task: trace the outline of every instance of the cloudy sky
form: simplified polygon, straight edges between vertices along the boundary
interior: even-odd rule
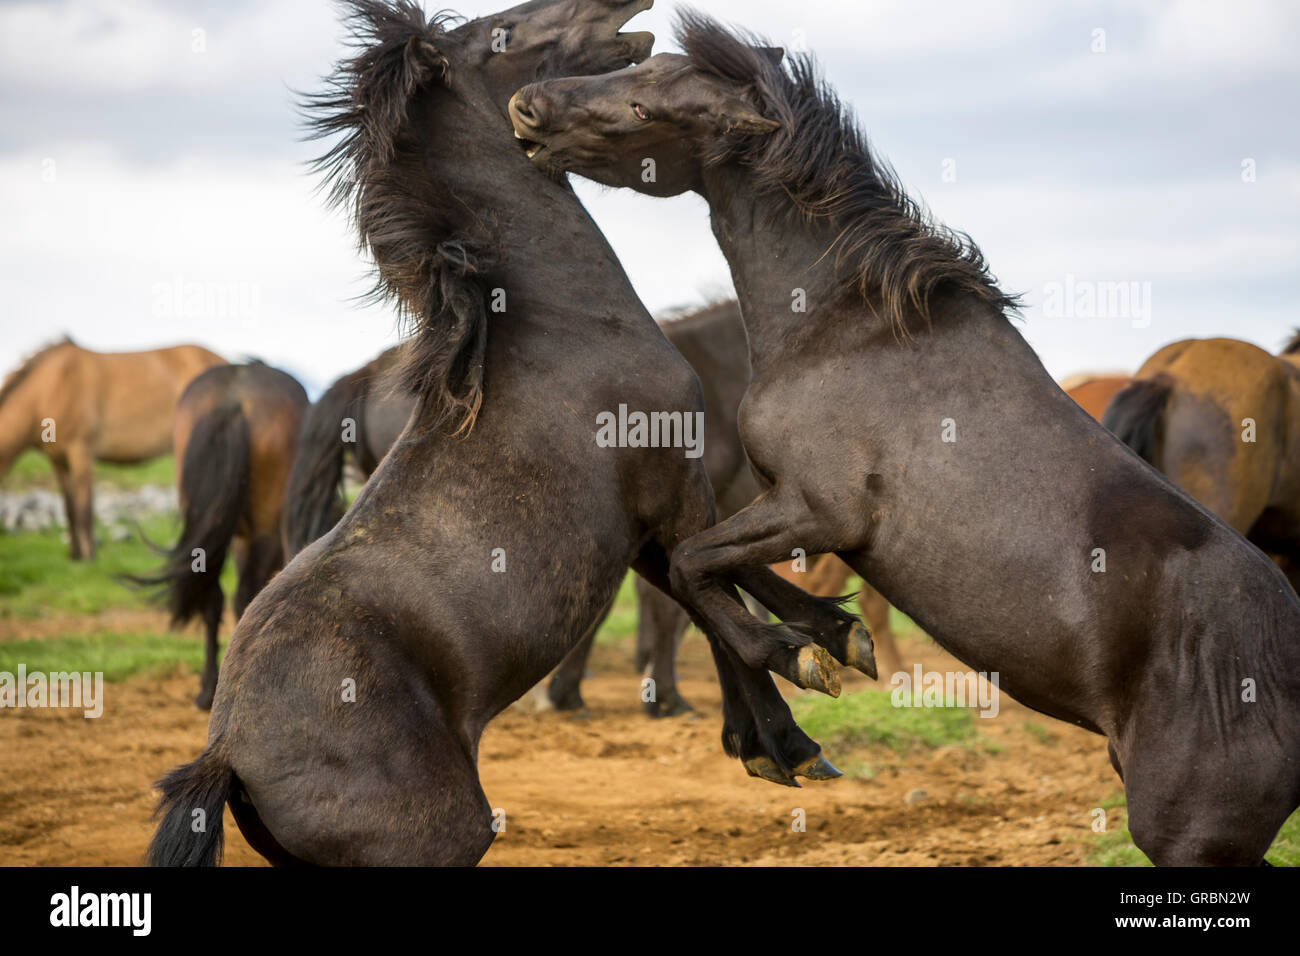
[[[811,48],[882,154],[938,217],[978,241],[1005,288],[1026,294],[1023,330],[1055,376],[1096,369],[1134,369],[1161,344],[1186,336],[1232,335],[1274,350],[1300,318],[1300,69],[1293,45],[1300,34],[1300,3],[1246,0],[1124,3],[1024,0],[708,0],[699,6],[793,48]],[[397,340],[392,313],[350,301],[365,287],[366,266],[343,219],[325,211],[303,162],[319,147],[301,142],[291,90],[313,90],[341,50],[337,10],[322,0],[39,0],[0,3],[0,367],[6,370],[40,345],[67,332],[86,347],[114,351],[196,340],[233,359],[253,354],[296,373],[313,392]],[[730,290],[699,199],[654,200],[581,183],[578,188],[653,313]],[[633,26],[657,32],[660,51],[672,49],[670,0],[661,0]],[[463,15],[491,14],[510,0],[460,0]]]

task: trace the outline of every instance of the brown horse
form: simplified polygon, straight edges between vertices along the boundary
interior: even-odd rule
[[[1164,347],[1143,364],[1132,383],[1115,397],[1104,419],[1106,427],[1171,480],[1271,556],[1282,567],[1293,587],[1300,591],[1300,368],[1295,351],[1277,358],[1254,345],[1233,339],[1183,340]]]
[[[754,374],[741,411],[741,437],[766,490],[752,504],[676,548],[671,559],[673,589],[693,595],[739,568],[785,559],[793,548],[836,552],[938,643],[975,670],[998,674],[1001,688],[1029,706],[1107,736],[1112,763],[1124,782],[1133,841],[1158,865],[1258,864],[1300,799],[1300,601],[1265,555],[1118,442],[1059,389],[1008,317],[1018,301],[1001,291],[971,239],[937,224],[908,196],[806,56],[784,66],[780,50],[758,45],[698,14],[685,14],[677,36],[686,55],[663,54],[606,76],[543,80],[521,89],[510,106],[516,129],[535,164],[553,177],[572,170],[600,182],[666,197],[692,190],[704,198],[741,302]]]
[[[1130,376],[1115,374],[1084,374],[1063,379],[1059,384],[1063,391],[1099,423],[1103,418],[1104,414],[1114,396],[1133,380]]]
[[[225,602],[219,579],[228,553],[233,552],[239,582],[232,603],[236,622],[252,599],[285,562],[280,535],[284,497],[301,421],[309,402],[302,386],[288,374],[255,361],[246,365],[220,365],[201,373],[184,391],[176,408],[173,432],[176,457],[176,480],[184,523],[180,538],[170,551],[164,569],[155,576],[135,579],[138,583],[163,586],[175,628],[200,615],[205,627],[205,662],[195,703],[204,710],[211,706],[217,682],[218,632]]]
[[[69,531],[71,556],[74,560],[94,558],[93,464],[97,460],[133,464],[163,455],[172,449],[171,425],[173,409],[182,390],[200,371],[226,361],[203,347],[186,345],[140,352],[96,353],[65,340],[38,352],[7,377],[0,389],[0,478],[6,473],[16,457],[27,448],[36,448],[49,457],[63,495]]]

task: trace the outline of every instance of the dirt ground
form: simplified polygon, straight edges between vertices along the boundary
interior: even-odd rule
[[[896,756],[885,748],[826,753],[843,770],[870,766],[875,776],[854,775],[793,790],[751,778],[720,750],[720,701],[704,641],[692,634],[682,652],[682,691],[698,710],[694,718],[652,721],[640,713],[638,680],[623,648],[597,648],[586,685],[587,717],[530,712],[525,703],[499,716],[484,736],[479,767],[491,806],[504,810],[506,826],[482,862],[486,865],[1050,865],[1086,863],[1092,838],[1090,810],[1120,789],[1101,738],[1028,711],[1003,696],[999,717],[978,720],[980,733],[998,752],[954,746]],[[178,672],[105,686],[105,715],[94,721],[60,709],[0,712],[0,865],[135,865],[151,836],[152,782],[167,769],[196,755],[203,746],[207,719],[191,705],[196,677]],[[919,660],[928,669],[964,669],[924,640],[902,645],[910,663]],[[246,844],[226,812],[227,865],[260,865],[264,862]],[[866,680],[845,674],[846,691],[867,686]],[[791,827],[800,809],[807,824],[803,833]]]

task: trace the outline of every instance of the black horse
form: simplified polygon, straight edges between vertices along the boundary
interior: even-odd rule
[[[314,403],[303,420],[285,502],[283,535],[286,554],[292,557],[335,525],[344,513],[343,485],[345,461],[348,453],[362,474],[369,478],[401,433],[415,408],[417,396],[404,387],[401,378],[401,347],[390,348],[364,366],[339,378]]]
[[[749,337],[754,377],[740,414],[745,447],[768,488],[752,505],[680,546],[673,555],[673,587],[695,597],[732,568],[779,560],[793,548],[836,552],[943,646],[977,670],[999,673],[1002,688],[1035,709],[1106,735],[1127,793],[1130,829],[1138,846],[1157,864],[1257,864],[1300,799],[1300,601],[1269,559],[1116,441],[1058,388],[1005,315],[1016,303],[998,289],[973,242],[929,222],[879,161],[806,57],[784,70],[781,54],[689,13],[678,30],[685,55],[662,55],[609,76],[546,81],[523,89],[512,103],[512,118],[535,163],[555,176],[565,170],[662,196],[694,189],[708,201],[715,235],[731,267]]]
[[[679,447],[599,446],[601,417],[620,407],[694,415],[702,409],[699,382],[641,306],[615,256],[570,189],[535,176],[512,132],[505,110],[512,91],[539,75],[610,70],[647,56],[653,37],[617,32],[647,1],[541,0],[456,27],[412,5],[353,0],[353,23],[361,49],[337,71],[331,93],[311,101],[320,133],[343,135],[323,161],[338,201],[351,203],[360,233],[377,266],[380,292],[396,299],[416,327],[406,355],[406,382],[421,398],[403,434],[338,525],[299,554],[249,606],[227,650],[203,754],[162,779],[161,821],[148,854],[154,864],[212,864],[221,855],[221,808],[227,801],[248,843],[273,862],[326,864],[473,863],[486,851],[499,827],[477,777],[477,743],[487,722],[551,670],[606,611],[629,564],[667,590],[670,552],[713,519],[712,495],[702,463]],[[709,637],[724,690],[724,744],[758,775],[826,777],[837,774],[791,717],[766,668],[769,664],[810,686],[826,686],[834,667],[809,637],[870,652],[862,626],[831,602],[813,599],[767,572],[747,572],[735,578],[799,628],[764,625],[746,614],[735,591],[719,587],[709,602],[686,601]],[[199,808],[207,815],[203,833],[190,827]]]

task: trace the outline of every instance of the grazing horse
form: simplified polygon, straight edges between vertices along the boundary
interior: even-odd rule
[[[225,603],[220,581],[227,554],[233,551],[238,581],[232,604],[236,622],[259,591],[285,563],[280,534],[284,498],[301,421],[309,402],[302,386],[290,375],[256,361],[245,365],[221,365],[206,370],[188,385],[177,404],[173,429],[176,458],[176,481],[183,520],[182,532],[160,573],[133,581],[163,587],[175,629],[199,616],[205,626],[205,661],[195,705],[210,709],[217,684],[218,633]]]
[[[709,427],[704,459],[717,504],[718,518],[728,517],[753,500],[762,489],[749,466],[738,428],[738,411],[751,377],[747,342],[738,304],[730,299],[660,323],[665,335],[696,371],[704,391],[705,419]],[[690,622],[685,609],[640,577],[634,581],[637,595],[636,668],[643,671],[649,664],[654,693],[643,697],[643,707],[651,717],[674,716],[692,709],[676,689],[675,654]],[[890,623],[888,603],[865,582],[859,591],[859,609],[871,633],[881,675],[891,675],[904,667]],[[820,597],[842,596],[852,570],[834,555],[817,556],[806,571],[797,570],[793,560],[780,561],[771,567],[785,579]],[[585,709],[579,688],[594,641],[594,633],[571,651],[553,674],[546,692],[556,710],[569,711]]]
[[[1249,343],[1231,339],[1182,340],[1162,348],[1143,364],[1132,383],[1115,397],[1104,418],[1105,426],[1143,458],[1265,552],[1273,556],[1295,588],[1300,591],[1300,367]]]
[[[0,387],[0,477],[6,473],[18,455],[28,448],[36,448],[49,457],[64,499],[72,560],[94,558],[93,464],[96,460],[135,464],[170,452],[172,411],[182,390],[199,373],[226,360],[199,346],[186,345],[140,352],[96,353],[65,340],[40,351],[9,375]]]
[[[406,382],[421,398],[404,432],[338,524],[295,557],[249,606],[229,644],[202,754],[160,781],[162,818],[148,852],[151,864],[211,865],[221,856],[221,807],[227,801],[248,843],[273,862],[328,864],[474,864],[488,848],[498,827],[478,777],[479,738],[489,720],[543,678],[604,615],[629,564],[668,590],[668,554],[713,519],[712,491],[684,427],[702,413],[699,381],[641,305],[617,259],[570,188],[535,175],[505,116],[511,92],[533,77],[618,68],[648,56],[653,36],[618,32],[649,0],[539,0],[452,28],[445,14],[429,20],[415,4],[352,0],[356,56],[340,64],[327,94],[310,100],[318,133],[342,135],[321,163],[377,265],[379,292],[395,298],[415,326],[405,361]],[[808,634],[750,618],[734,590],[718,590],[740,622],[688,601],[710,641],[724,688],[724,745],[758,776],[835,776],[819,747],[796,726],[767,669],[769,663],[811,686],[835,671]],[[837,649],[863,651],[863,627],[832,602],[811,598],[761,568],[735,577],[748,591],[790,607],[787,618]],[[625,411],[679,413],[675,444],[604,435],[622,405]],[[206,812],[206,833],[190,829],[194,809]]]
[[[688,595],[736,567],[780,560],[794,548],[835,552],[946,649],[977,671],[998,673],[1001,688],[1034,709],[1108,736],[1111,760],[1124,781],[1133,840],[1156,864],[1258,864],[1300,795],[1300,601],[1272,561],[1118,442],[1060,390],[1006,315],[1016,302],[1000,291],[973,242],[930,221],[881,162],[807,56],[783,67],[781,51],[755,45],[704,16],[687,13],[679,23],[683,55],[662,55],[607,76],[543,81],[520,90],[510,108],[535,164],[555,177],[570,169],[600,182],[664,196],[695,190],[708,202],[715,235],[731,268],[748,334],[754,375],[739,418],[746,451],[767,488],[752,505],[679,546],[671,558],[673,587]]]
[[[401,348],[393,347],[359,369],[341,377],[328,388],[304,417],[286,497],[284,513],[284,550],[289,559],[333,527],[345,510],[342,489],[345,453],[350,452],[358,469],[368,478],[397,439],[415,407],[416,396],[401,386]]]

